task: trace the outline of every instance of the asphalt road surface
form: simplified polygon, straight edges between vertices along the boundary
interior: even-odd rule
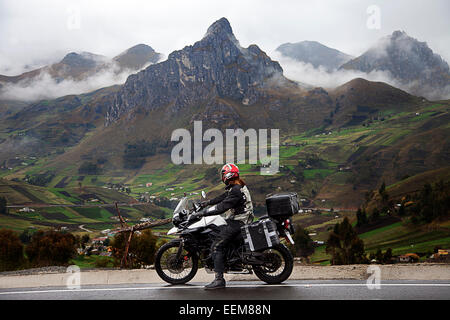
[[[55,287],[15,289],[0,289],[0,300],[126,300],[130,299],[137,300],[239,300],[319,300],[323,299],[332,300],[367,300],[371,299],[384,300],[450,300],[450,281],[382,281],[377,289],[373,283],[370,290],[365,281],[355,280],[304,280],[300,281],[290,281],[277,285],[270,285],[255,281],[231,281],[227,283],[227,288],[218,290],[204,290],[203,286],[207,283],[195,283],[173,286],[162,284],[97,285],[84,286],[79,289],[70,289],[63,287]]]

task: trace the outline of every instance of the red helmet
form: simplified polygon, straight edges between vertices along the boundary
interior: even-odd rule
[[[236,165],[232,163],[228,163],[223,166],[221,172],[222,181],[226,184],[228,184],[228,181],[233,178],[238,178],[239,176],[239,169]]]

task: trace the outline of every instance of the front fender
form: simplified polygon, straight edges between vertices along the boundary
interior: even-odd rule
[[[174,227],[171,228],[167,233],[168,235],[175,234],[179,232],[179,229],[178,228],[174,226]]]

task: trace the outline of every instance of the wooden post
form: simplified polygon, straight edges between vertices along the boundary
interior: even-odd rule
[[[120,268],[126,267],[128,262],[127,260],[128,254],[129,249],[134,232],[137,231],[148,229],[153,227],[162,225],[167,224],[172,222],[172,218],[145,222],[131,226],[129,226],[120,214],[120,210],[116,201],[115,205],[121,226],[121,227],[114,230],[118,233],[125,232],[130,232],[130,233],[126,242],[124,254],[122,258]]]

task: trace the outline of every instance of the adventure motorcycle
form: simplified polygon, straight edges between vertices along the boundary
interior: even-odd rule
[[[250,274],[254,272],[259,279],[269,284],[276,284],[285,281],[290,275],[293,269],[293,256],[287,247],[279,241],[279,237],[285,237],[292,245],[294,242],[291,236],[294,232],[290,214],[275,215],[271,217],[269,209],[269,215],[261,218],[257,221],[242,228],[242,234],[231,243],[227,249],[225,263],[225,273],[242,274]],[[203,209],[198,204],[193,202],[193,209],[188,209],[188,197],[183,197],[173,212],[173,228],[169,230],[168,235],[177,234],[179,237],[165,244],[157,251],[155,259],[155,268],[159,276],[165,281],[171,284],[184,284],[194,278],[200,265],[205,267],[207,272],[212,273],[214,265],[211,255],[211,247],[214,240],[220,232],[219,227],[226,224],[226,220],[220,215],[202,217],[196,220],[189,220],[189,216]],[[252,242],[249,231],[260,238],[264,244],[255,237]],[[206,197],[203,191],[201,196]],[[269,228],[272,232],[267,233]],[[262,231],[266,232],[265,237]]]

